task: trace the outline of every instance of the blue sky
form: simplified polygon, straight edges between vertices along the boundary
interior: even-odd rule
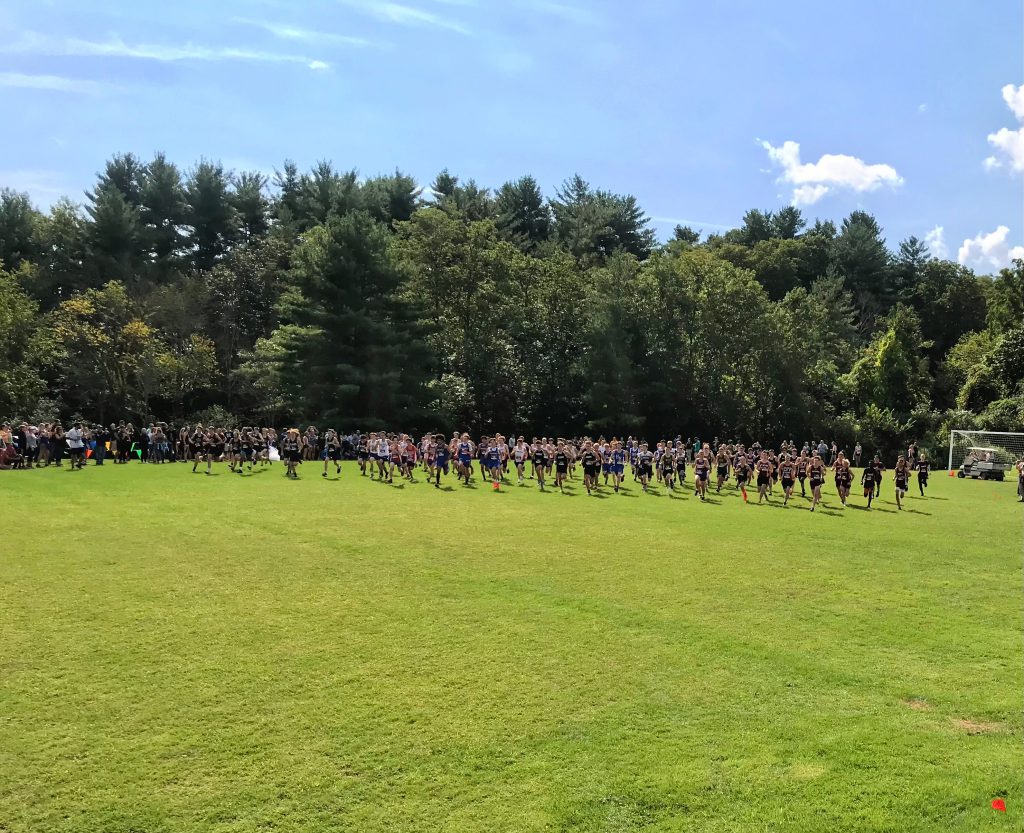
[[[62,194],[80,197],[111,153],[130,150],[147,160],[159,149],[184,167],[205,156],[234,167],[271,171],[289,156],[305,168],[322,157],[369,175],[399,168],[428,183],[441,168],[490,186],[530,172],[548,193],[577,170],[595,186],[635,194],[664,238],[677,220],[709,232],[737,225],[746,209],[800,204],[807,216],[840,219],[858,206],[877,215],[891,244],[913,234],[931,240],[934,250],[987,272],[1024,253],[1024,24],[1020,0],[967,4],[950,0],[858,3],[648,0],[290,0],[181,0],[160,2],[7,0],[0,12],[0,112],[4,112],[0,184],[27,191],[43,206]]]

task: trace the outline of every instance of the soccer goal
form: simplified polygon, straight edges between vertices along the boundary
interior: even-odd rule
[[[955,472],[959,477],[964,478],[1004,480],[1007,472],[1012,471],[1016,462],[1024,456],[1024,433],[994,432],[951,430],[948,467],[951,474]]]

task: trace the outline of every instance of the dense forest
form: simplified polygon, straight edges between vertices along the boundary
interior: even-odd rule
[[[547,198],[529,175],[490,189],[443,171],[427,189],[402,173],[365,179],[322,162],[306,173],[287,161],[272,179],[203,160],[186,172],[159,154],[147,163],[129,154],[111,158],[81,205],[65,199],[41,213],[23,193],[0,191],[0,417],[110,419],[333,424],[340,429],[499,429],[550,433],[687,434],[761,440],[818,436],[892,449],[913,435],[928,443],[952,426],[1024,431],[1024,262],[989,277],[932,256],[914,237],[890,251],[875,217],[857,210],[840,223],[810,222],[795,208],[748,211],[740,227],[718,235],[678,226],[670,242],[660,244],[635,198],[598,189],[574,175]]]

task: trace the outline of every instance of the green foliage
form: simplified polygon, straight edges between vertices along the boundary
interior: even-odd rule
[[[158,391],[160,370],[157,362],[163,346],[156,331],[146,323],[139,308],[130,298],[124,286],[116,282],[110,282],[100,288],[89,290],[60,304],[52,314],[50,323],[55,345],[55,375],[66,404],[79,408],[84,413],[95,413],[100,421],[127,412],[143,419],[150,413],[149,402]]]
[[[865,450],[872,455],[878,453],[885,459],[891,460],[895,454],[903,453],[907,439],[913,426],[910,421],[900,419],[892,408],[883,408],[871,402],[863,411],[857,421],[857,436]]]
[[[224,257],[239,235],[239,216],[230,200],[228,175],[221,164],[204,160],[191,172],[185,185],[187,201],[186,224],[189,230],[188,241],[196,268],[202,270],[209,270]]]
[[[1024,392],[1020,387],[1024,381],[1024,324],[1016,328],[1006,330],[995,345],[987,360],[997,380],[1010,392]]]
[[[561,185],[550,203],[553,216],[555,237],[569,252],[585,263],[600,263],[619,250],[643,259],[649,255],[655,243],[654,231],[648,226],[648,218],[639,207],[634,197],[617,195],[605,191],[595,190],[578,174]]]
[[[1011,267],[1002,270],[992,283],[989,294],[988,315],[988,326],[993,332],[998,333],[1020,326],[1024,323],[1024,260],[1019,259],[1014,261]]]
[[[0,270],[0,415],[7,416],[27,413],[45,389],[45,382],[40,376],[33,348],[33,337],[39,323],[37,305],[23,289],[16,275]]]
[[[189,218],[189,205],[186,200],[186,193],[177,167],[167,161],[163,154],[157,154],[154,159],[146,168],[141,191],[141,219],[146,246],[159,266],[165,270],[184,245],[180,230]]]
[[[502,237],[514,243],[526,252],[536,252],[540,246],[550,238],[552,222],[551,212],[535,179],[529,176],[524,176],[518,180],[507,182],[500,188],[495,197],[496,227]]]
[[[679,225],[661,247],[637,199],[592,186],[576,174],[547,198],[530,175],[491,189],[443,170],[426,191],[402,171],[366,178],[322,160],[305,173],[288,159],[272,179],[203,159],[185,174],[159,152],[148,164],[126,153],[106,161],[82,208],[66,199],[39,213],[23,194],[0,191],[0,263],[17,269],[17,286],[36,306],[11,308],[34,319],[16,329],[34,356],[31,374],[67,412],[157,409],[173,416],[219,403],[240,416],[271,418],[348,417],[365,427],[416,419],[431,427],[512,428],[548,433],[691,433],[764,439],[816,434],[851,437],[870,406],[924,432],[954,404],[976,416],[1022,390],[1023,262],[990,279],[929,255],[922,241],[909,237],[891,254],[875,217],[856,210],[840,225],[806,218],[794,207],[747,211],[740,227],[702,239],[699,231]],[[30,410],[44,390],[36,382],[18,387],[19,408]]]
[[[922,338],[919,319],[914,311],[899,304],[885,319],[885,324],[842,382],[852,394],[857,412],[863,414],[871,405],[883,411],[906,414],[926,401],[930,382],[927,359],[922,355],[926,346]]]
[[[391,253],[387,230],[363,211],[354,211],[310,230],[293,254],[293,289],[283,295],[280,306],[282,320],[291,327],[280,338],[284,350],[279,373],[288,380],[287,389],[301,388],[292,395],[302,415],[318,415],[321,419],[354,421],[368,427],[418,420],[425,399],[423,389],[427,378],[427,353],[418,333],[417,310],[399,294],[402,275]]]
[[[0,191],[0,269],[14,270],[24,261],[35,261],[40,253],[35,232],[40,216],[32,206],[27,195],[3,187]]]

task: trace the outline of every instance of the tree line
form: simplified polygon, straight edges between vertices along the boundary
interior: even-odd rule
[[[403,172],[367,178],[322,161],[306,173],[289,161],[271,178],[204,160],[184,171],[160,153],[147,163],[128,153],[110,158],[81,205],[65,199],[40,212],[24,193],[0,190],[0,416],[45,421],[52,418],[206,420],[276,425],[292,422],[330,423],[341,429],[500,429],[553,434],[713,435],[745,440],[822,437],[884,449],[898,448],[909,434],[927,442],[955,427],[1024,431],[1024,263],[988,277],[932,255],[912,236],[890,251],[875,217],[856,210],[840,223],[807,220],[795,207],[747,211],[740,227],[710,236],[680,225],[663,245],[634,197],[605,191],[574,175],[547,198],[530,175],[491,189],[444,171],[425,189]]]

